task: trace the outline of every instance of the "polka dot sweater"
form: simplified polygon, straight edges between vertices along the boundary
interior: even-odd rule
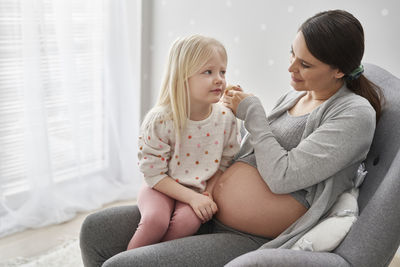
[[[212,105],[212,112],[205,120],[199,121],[188,120],[186,127],[179,140],[174,129],[172,120],[157,119],[153,125],[142,131],[139,138],[139,152],[138,154],[140,171],[144,174],[145,181],[151,188],[168,175],[178,182],[195,190],[201,192],[205,190],[207,180],[219,169],[223,171],[231,164],[233,158],[239,149],[239,139],[237,121],[231,110],[219,103]]]

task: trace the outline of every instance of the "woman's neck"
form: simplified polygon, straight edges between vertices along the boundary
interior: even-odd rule
[[[327,90],[315,91],[308,91],[307,95],[306,96],[309,101],[318,102],[323,102],[325,101],[335,94],[343,85],[343,81],[339,81],[330,86],[331,89]]]
[[[199,106],[193,105],[190,106],[191,110],[190,114],[189,119],[195,121],[200,121],[206,119],[211,114],[212,110],[212,105],[210,104],[206,105]]]

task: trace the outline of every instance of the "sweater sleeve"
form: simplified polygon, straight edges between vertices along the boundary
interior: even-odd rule
[[[144,175],[145,182],[151,187],[157,184],[162,179],[168,175],[168,162],[170,157],[171,147],[171,133],[173,133],[172,121],[157,120],[146,129],[143,130],[138,142],[139,146],[138,158],[139,160],[139,169]]]
[[[250,135],[250,143],[253,147],[257,162],[258,170],[272,192],[279,194],[285,194],[309,187],[321,182],[350,165],[365,158],[371,144],[375,128],[375,112],[372,107],[368,105],[352,106],[340,108],[332,115],[325,119],[316,130],[299,143],[297,147],[289,151],[282,148],[273,135],[269,126],[265,112],[259,98],[252,96],[244,99],[238,106],[237,116],[245,121],[245,126]]]
[[[224,137],[225,135],[224,145],[222,154],[221,161],[219,168],[221,171],[225,171],[231,164],[234,157],[239,150],[240,144],[239,145],[238,134],[238,126],[236,118],[233,114],[228,108],[227,110],[227,114],[230,118],[230,121],[229,119],[227,125],[225,128]]]

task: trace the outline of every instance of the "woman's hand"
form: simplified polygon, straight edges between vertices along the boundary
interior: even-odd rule
[[[233,86],[229,89],[225,91],[222,100],[223,104],[227,107],[231,109],[234,114],[236,115],[237,108],[241,101],[245,98],[252,95],[253,94],[248,94],[243,92],[242,88],[238,85],[237,86]]]
[[[217,206],[215,202],[213,201],[211,196],[208,196],[204,194],[198,193],[196,193],[190,201],[189,204],[191,206],[195,213],[201,220],[204,223],[210,220],[217,211]]]

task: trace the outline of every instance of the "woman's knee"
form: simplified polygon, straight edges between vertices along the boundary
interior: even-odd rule
[[[86,244],[90,244],[97,241],[94,240],[98,239],[99,235],[98,231],[102,228],[101,223],[102,225],[102,217],[95,213],[96,214],[91,214],[86,217],[83,222],[81,226],[80,237],[80,243],[82,250]]]
[[[82,251],[90,250],[90,248],[102,246],[102,245],[106,246],[107,242],[103,242],[108,239],[111,244],[111,238],[113,242],[125,242],[125,236],[132,235],[140,219],[140,214],[136,206],[125,206],[123,207],[116,207],[107,209],[88,215],[84,220],[81,226],[80,237],[80,244]]]

